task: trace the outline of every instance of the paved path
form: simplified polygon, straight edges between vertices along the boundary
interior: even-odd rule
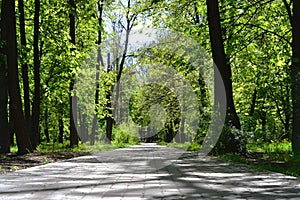
[[[151,144],[144,144],[138,146],[101,153],[90,156],[86,156],[18,171],[0,176],[0,199],[73,199],[150,199],[228,199],[232,200],[239,199],[300,199],[300,185],[299,180],[293,177],[283,175],[278,173],[258,172],[243,165],[235,165],[229,164],[219,159],[208,157],[201,157],[179,150]],[[181,158],[177,159],[181,154]]]

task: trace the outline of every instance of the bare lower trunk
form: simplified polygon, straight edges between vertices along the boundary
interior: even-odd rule
[[[109,143],[110,145],[112,138],[112,131],[113,123],[112,112],[111,97],[111,90],[109,87],[107,92],[106,90],[106,92],[107,106],[106,106],[108,114],[107,113],[106,120],[106,133],[107,143]],[[110,54],[108,54],[107,59],[108,60],[107,63],[108,67],[107,68],[107,73],[111,72],[110,71]]]
[[[300,160],[300,14],[299,16],[300,10],[300,1],[298,0],[293,0],[293,7],[292,28],[293,36],[292,45],[293,59],[291,67],[291,71],[292,93],[293,111],[292,128],[292,144],[294,155],[296,159]]]
[[[35,0],[35,4],[34,25],[34,97],[32,111],[32,117],[31,124],[32,122],[31,137],[32,146],[35,150],[39,143],[40,135],[39,131],[40,111],[40,65],[39,44],[39,20],[40,4],[40,0]]]
[[[5,59],[3,56],[5,52],[4,51],[3,47],[1,47],[0,52],[1,56],[0,67],[0,125],[1,129],[0,130],[0,154],[2,153],[6,153],[10,151],[9,147],[10,143],[10,136],[8,120],[8,108],[7,110],[8,104],[8,97],[7,78],[7,68]],[[0,35],[0,40],[3,40],[2,35]]]

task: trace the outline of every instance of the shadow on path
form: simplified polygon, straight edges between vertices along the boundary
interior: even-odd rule
[[[77,158],[18,171],[0,176],[1,181],[0,186],[0,199],[121,199],[240,199],[300,199],[300,184],[297,178],[277,173],[273,173],[264,171],[256,171],[244,165],[237,165],[229,164],[220,159],[209,157],[200,157],[193,153],[185,152],[181,150],[154,145],[149,146],[145,145],[131,147]]]

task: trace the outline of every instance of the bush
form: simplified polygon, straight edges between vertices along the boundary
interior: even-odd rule
[[[187,150],[190,151],[199,151],[201,149],[201,145],[197,143],[192,143],[188,148]]]
[[[229,127],[225,125],[223,129],[223,131],[219,139],[212,152],[210,153],[214,154],[219,155],[217,154],[231,153],[246,154],[247,152],[246,144],[247,144],[250,137],[249,133],[245,131],[237,129],[238,128],[233,127]]]
[[[114,130],[113,135],[113,144],[117,145],[119,147],[124,147],[125,143],[126,144],[134,145],[139,143],[138,134],[138,128],[133,125],[135,124],[128,122],[130,123],[123,123],[121,124]]]

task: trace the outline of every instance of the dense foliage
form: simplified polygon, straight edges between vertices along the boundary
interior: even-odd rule
[[[62,1],[52,0],[1,0],[0,113],[0,153],[10,152],[10,146],[18,145],[19,154],[32,151],[42,143],[63,143],[68,141],[71,147],[78,145],[78,141],[92,145],[96,142],[130,143],[135,144],[140,141],[155,142],[188,142],[201,145],[206,136],[212,115],[212,106],[217,106],[219,96],[211,94],[209,88],[198,68],[191,64],[193,58],[175,53],[167,49],[155,47],[155,42],[149,42],[141,48],[133,45],[131,40],[138,40],[135,30],[150,28],[176,31],[203,47],[216,63],[225,84],[227,105],[226,109],[227,113],[223,132],[213,152],[222,153],[230,151],[246,153],[246,144],[257,144],[277,141],[292,142],[295,156],[300,157],[299,98],[299,29],[299,2],[295,0],[216,1],[178,0],[163,1],[125,0],[116,1],[100,0],[81,1],[75,0]],[[138,87],[138,76],[125,76],[133,72],[141,76],[149,71],[148,66],[168,66],[189,82],[196,97],[199,114],[193,117],[198,124],[198,130],[193,130],[185,120],[192,117],[184,114],[184,109],[190,105],[182,105],[175,91],[163,84],[148,84]],[[162,71],[158,68],[151,71],[158,77],[164,76]],[[157,41],[164,42],[165,33],[157,34]],[[169,46],[174,49],[179,49],[177,45]]]

